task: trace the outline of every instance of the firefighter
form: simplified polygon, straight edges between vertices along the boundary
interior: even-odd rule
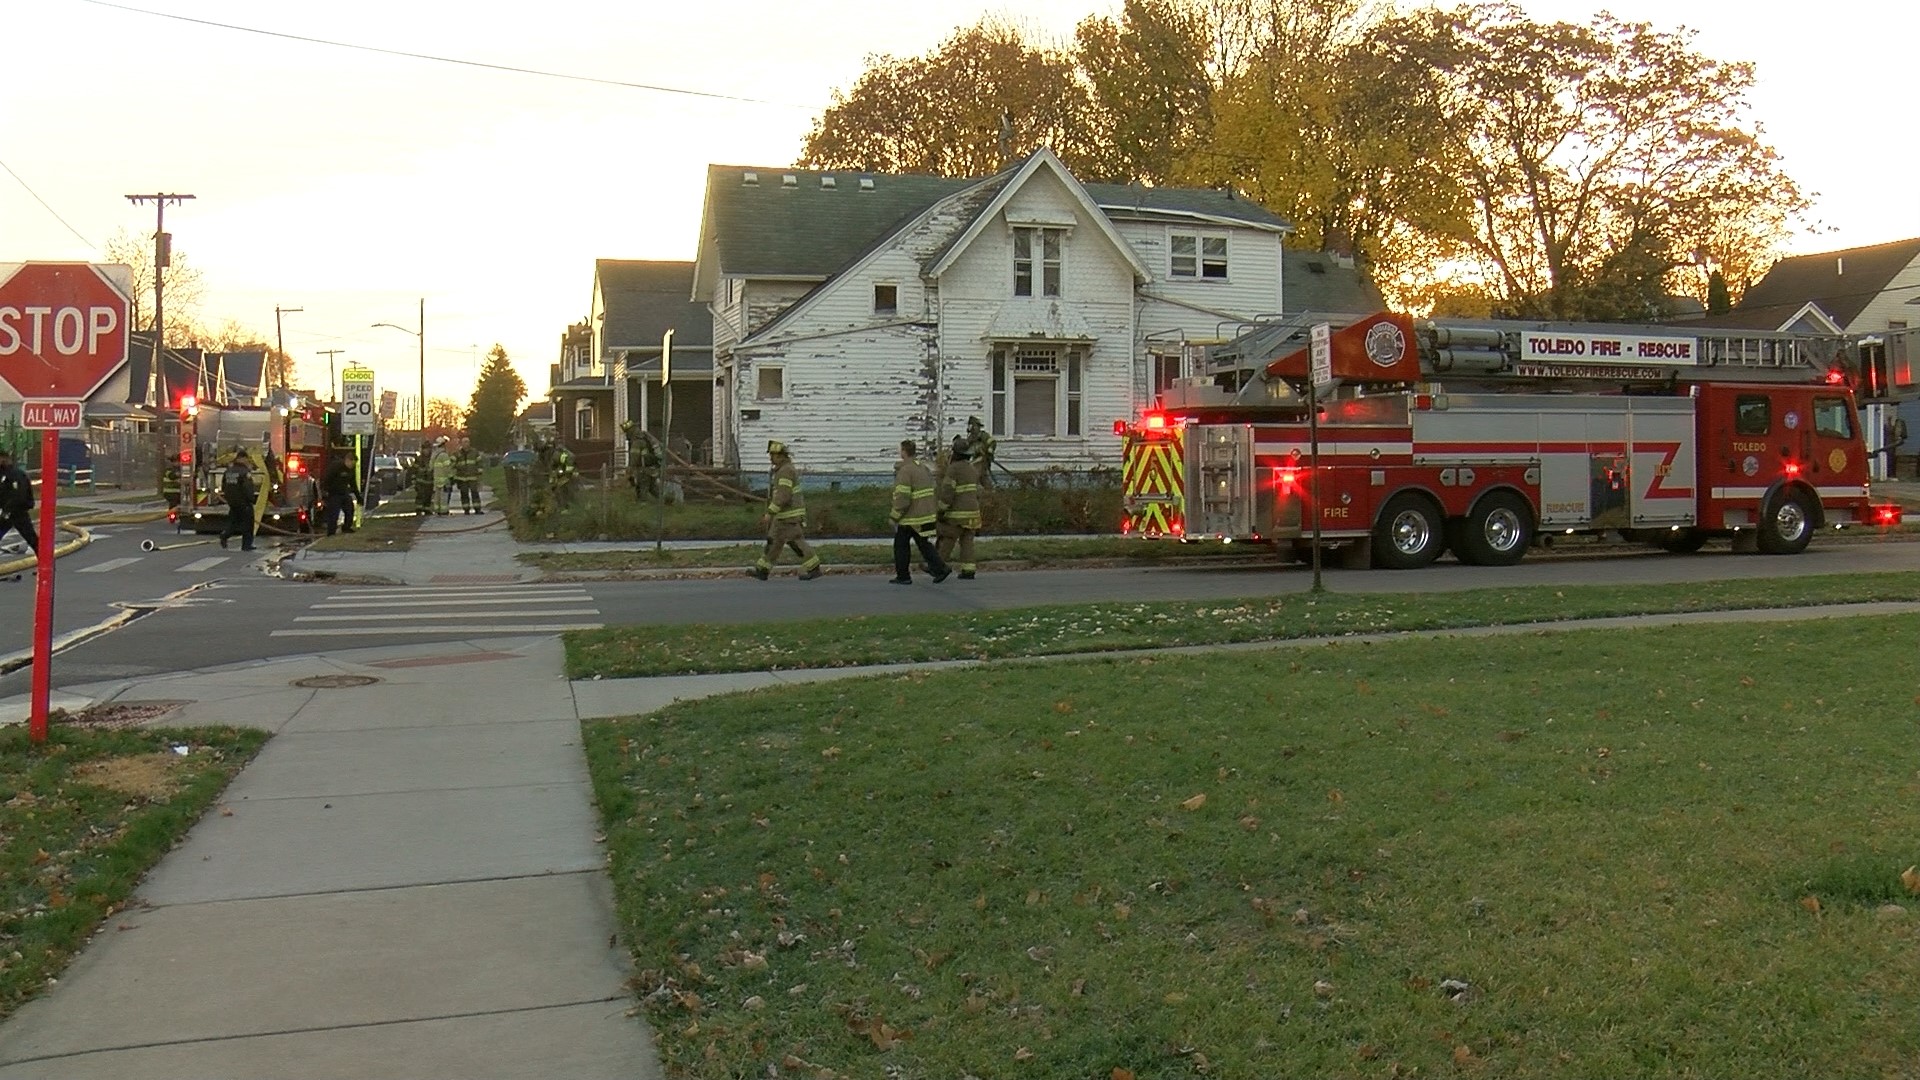
[[[434,496],[434,468],[432,460],[434,455],[432,443],[423,443],[415,460],[411,480],[411,484],[416,504],[416,515],[426,515],[433,512]]]
[[[347,533],[354,533],[354,506],[359,490],[353,468],[344,455],[336,452],[328,465],[322,481],[323,514],[326,536],[334,536],[337,528]]]
[[[951,460],[936,486],[939,511],[939,537],[936,549],[943,561],[957,548],[958,558],[957,569],[960,580],[973,580],[976,575],[974,544],[981,518],[977,474],[971,460],[971,448],[964,436],[956,436],[952,444]]]
[[[31,481],[23,470],[14,464],[12,450],[0,444],[0,539],[4,538],[8,530],[17,531],[30,552],[38,553],[39,539],[31,520],[34,503]]]
[[[965,438],[969,449],[969,455],[976,469],[979,484],[989,489],[993,486],[992,472],[997,449],[996,440],[986,429],[978,416],[969,416]]]
[[[768,580],[771,569],[778,564],[784,548],[789,547],[801,558],[799,581],[810,581],[822,576],[821,561],[805,539],[805,507],[798,474],[786,444],[772,439],[766,444],[771,467],[768,489],[768,504],[759,524],[768,531],[764,553],[746,573],[762,581]]]
[[[158,487],[159,493],[166,502],[169,511],[177,510],[182,500],[181,470],[178,462],[170,462],[161,469]]]
[[[479,451],[472,446],[470,438],[463,437],[458,450],[453,454],[452,463],[453,481],[458,488],[464,514],[478,514],[483,512],[483,506],[479,491],[479,487],[482,471],[482,459]]]
[[[663,461],[652,434],[641,430],[631,420],[623,424],[623,431],[629,439],[629,469],[628,478],[637,498],[643,500],[658,497],[661,492],[660,484]]]
[[[549,483],[554,506],[563,511],[569,508],[578,471],[571,451],[563,444],[555,443],[549,467]]]
[[[900,459],[896,467],[890,521],[895,525],[894,546],[895,575],[892,584],[911,585],[910,562],[912,550],[916,545],[936,584],[945,580],[951,571],[927,536],[936,530],[938,513],[934,480],[930,472],[916,458],[917,448],[913,439],[900,442]]]
[[[241,540],[241,551],[255,551],[255,505],[260,493],[251,461],[245,449],[236,447],[222,477],[222,495],[228,507],[228,515],[220,536],[221,548],[227,548],[231,537],[238,535]]]
[[[453,481],[453,465],[452,456],[447,449],[449,439],[444,435],[435,440],[435,451],[430,463],[431,495],[434,499],[431,512],[444,517],[450,513],[449,503]]]

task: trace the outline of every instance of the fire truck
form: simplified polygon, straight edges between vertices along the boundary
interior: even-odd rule
[[[1314,540],[1341,551],[1348,565],[1417,569],[1450,551],[1464,564],[1509,566],[1557,536],[1614,535],[1683,553],[1697,551],[1712,537],[1731,537],[1737,549],[1779,554],[1801,553],[1819,529],[1897,525],[1900,508],[1873,503],[1844,339],[1798,334],[1485,320],[1419,320],[1394,312],[1329,321],[1320,365],[1314,364],[1313,321],[1298,319],[1263,326],[1210,353],[1205,375],[1176,380],[1150,412],[1114,426],[1123,439],[1123,532],[1148,538],[1274,542],[1304,557]]]
[[[318,499],[317,475],[324,467],[329,446],[327,416],[318,406],[301,410],[205,403],[188,394],[179,400],[177,458],[181,472],[182,503],[172,514],[177,526],[199,533],[220,532],[229,516],[221,480],[237,449],[244,449],[253,463],[259,497],[254,509],[256,526],[265,532],[294,533],[311,531]]]

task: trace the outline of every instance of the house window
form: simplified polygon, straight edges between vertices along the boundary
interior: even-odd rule
[[[756,399],[762,401],[780,401],[785,400],[784,368],[780,366],[761,365],[756,368],[757,386]]]
[[[896,315],[898,311],[898,288],[896,284],[888,283],[880,283],[873,286],[873,310],[875,315],[886,316]]]
[[[1020,297],[1061,297],[1062,275],[1061,271],[1064,228],[1016,227],[1014,231],[1014,295]],[[1035,291],[1037,274],[1039,291]]]
[[[1174,233],[1170,238],[1171,265],[1170,274],[1175,278],[1225,281],[1228,277],[1228,242],[1225,234]]]
[[[1085,358],[1080,351],[1048,346],[997,349],[993,359],[991,412],[993,433],[999,435],[1050,437],[1077,437],[1083,433],[1083,373]]]
[[[582,441],[591,441],[595,439],[594,411],[591,402],[583,399],[576,401],[575,414],[575,439]]]
[[[1771,429],[1770,421],[1771,403],[1768,397],[1757,395],[1741,395],[1735,399],[1735,433],[1739,435],[1768,435]]]

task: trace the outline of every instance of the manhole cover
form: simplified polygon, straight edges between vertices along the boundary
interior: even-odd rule
[[[326,675],[303,678],[293,681],[291,685],[302,688],[327,689],[360,687],[375,684],[382,680],[376,677],[361,675]]]

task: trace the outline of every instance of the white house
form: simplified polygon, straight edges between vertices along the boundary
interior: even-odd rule
[[[1198,373],[1198,345],[1230,339],[1250,323],[1283,310],[1284,220],[1232,191],[1083,184],[1045,149],[998,176],[973,179],[711,166],[692,294],[713,312],[714,458],[754,468],[768,439],[786,441],[810,475],[885,475],[903,437],[938,447],[978,415],[999,439],[999,461],[1015,469],[1117,465],[1121,449],[1112,423],[1137,414],[1172,377]]]

